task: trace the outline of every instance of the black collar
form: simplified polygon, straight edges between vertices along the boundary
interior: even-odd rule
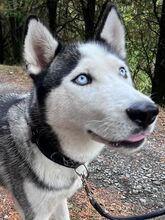
[[[46,127],[40,129],[35,126],[36,127],[31,127],[31,138],[32,142],[36,144],[41,152],[49,159],[55,163],[56,163],[65,167],[75,169],[79,167],[82,163],[75,161],[68,157],[64,155],[61,151],[58,140],[52,132],[49,132],[49,127],[45,128]],[[46,129],[47,130],[49,134],[44,133],[46,132],[41,132]]]

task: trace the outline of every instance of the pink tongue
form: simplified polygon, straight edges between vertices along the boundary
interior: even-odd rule
[[[142,140],[147,136],[150,134],[146,133],[144,134],[140,134],[132,135],[126,139],[128,140],[126,141],[135,142]]]

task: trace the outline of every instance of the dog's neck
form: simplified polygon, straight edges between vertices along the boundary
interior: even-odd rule
[[[88,135],[81,132],[77,129],[74,130],[66,128],[56,128],[56,132],[53,132],[49,125],[45,124],[31,124],[31,138],[32,142],[36,144],[41,152],[48,158],[58,164],[65,166],[65,164],[63,164],[63,160],[70,164],[65,167],[75,168],[82,164],[87,164],[93,160],[100,152],[103,148],[104,144],[99,143],[92,140],[88,137]]]
[[[63,128],[56,127],[56,132],[60,141],[60,143],[62,150],[68,157],[74,159],[72,160],[78,161],[81,163],[87,163],[91,162],[94,158],[96,158],[103,148],[104,146],[104,144],[93,141],[86,133],[76,128],[75,129]]]
[[[45,125],[44,128],[36,127],[31,126],[31,138],[32,142],[36,144],[39,149],[46,157],[54,162],[67,167],[72,168],[76,168],[82,164],[87,164],[93,160],[99,154],[102,149],[104,145],[91,140],[85,137],[85,135],[80,134],[77,130],[73,131],[69,130],[57,129],[58,131],[58,135],[56,135],[50,131],[50,127]],[[48,133],[42,132],[42,128],[44,131],[46,128]]]

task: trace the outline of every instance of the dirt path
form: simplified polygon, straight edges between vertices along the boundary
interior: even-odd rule
[[[158,124],[156,129],[152,136],[147,142],[145,149],[132,155],[125,155],[114,152],[108,148],[90,165],[90,180],[89,178],[90,185],[97,199],[110,211],[114,214],[124,215],[141,213],[156,209],[165,207],[165,111],[161,110],[159,117]],[[81,190],[70,200],[69,205],[71,212],[72,220],[103,220],[93,209],[88,202],[84,192]],[[4,66],[0,66],[0,83],[9,83],[14,86],[28,90],[31,86],[31,82],[21,68]],[[20,220],[19,216],[15,210],[12,201],[11,196],[7,194],[4,189],[0,188],[0,220]],[[163,216],[161,219],[165,219]]]

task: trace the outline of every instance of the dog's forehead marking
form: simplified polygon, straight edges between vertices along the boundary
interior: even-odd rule
[[[95,63],[96,66],[100,66],[101,68],[105,68],[110,66],[112,68],[110,69],[116,68],[122,66],[126,66],[125,62],[119,58],[116,54],[112,53],[109,48],[106,48],[106,46],[104,46],[96,42],[97,43],[91,42],[83,44],[81,44],[79,45],[78,50],[79,50],[82,57],[82,58],[86,58],[90,61],[94,63]]]
[[[78,48],[82,55],[91,57],[96,56],[106,55],[108,52],[107,48],[100,44],[96,42],[86,42],[88,43],[83,43],[78,45]]]

